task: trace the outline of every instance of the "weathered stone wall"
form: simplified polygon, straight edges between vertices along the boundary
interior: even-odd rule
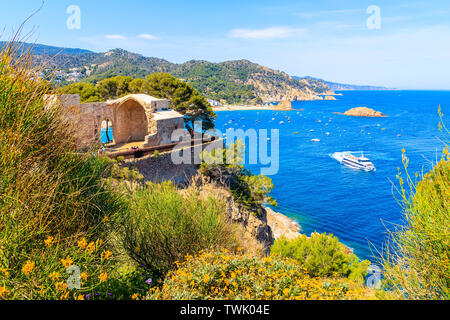
[[[173,142],[178,142],[176,141],[172,141],[172,133],[176,130],[184,128],[184,118],[177,118],[175,119],[165,119],[155,120],[152,122],[153,126],[153,131],[152,129],[153,134],[146,136],[145,142],[143,146],[148,147],[152,146],[159,145],[169,144]]]
[[[61,107],[61,114],[73,129],[73,134],[75,141],[79,144],[81,148],[90,147],[100,142],[101,124],[103,120],[109,119],[113,119],[113,110],[108,107],[106,103],[102,102],[98,103],[91,103],[76,105],[66,105]]]
[[[169,109],[169,100],[159,99],[143,94],[133,94],[118,99],[105,102],[91,103],[81,104],[79,95],[50,95],[46,97],[48,107],[55,106],[60,108],[63,117],[70,125],[74,130],[74,137],[81,148],[90,147],[97,145],[101,142],[101,125],[103,121],[108,119],[112,122],[114,143],[124,143],[134,141],[145,141],[144,146],[153,146],[171,143],[171,137],[173,130],[184,128],[183,117],[175,111],[162,111]],[[156,114],[159,118],[155,119]],[[164,114],[161,119],[161,114]]]

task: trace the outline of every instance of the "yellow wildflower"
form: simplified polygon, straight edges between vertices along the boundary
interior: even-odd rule
[[[82,295],[77,295],[79,296],[75,299],[78,300],[85,300],[84,296]]]
[[[80,278],[85,281],[87,281],[87,276],[88,276],[86,272],[82,272],[80,275]]]
[[[55,284],[55,288],[58,290],[62,290],[63,291],[67,289],[67,284],[61,281]]]
[[[85,238],[83,238],[77,242],[78,248],[79,246],[82,250],[83,249],[87,246],[87,242]]]
[[[52,272],[49,276],[49,278],[53,281],[54,281],[60,278],[60,274],[57,272]]]
[[[95,246],[94,242],[91,242],[87,247],[88,252],[91,253],[95,251]]]
[[[203,278],[204,282],[208,282],[210,279],[209,275],[207,274],[205,274],[204,279]]]
[[[22,269],[22,272],[26,275],[30,274],[33,270],[35,266],[35,263],[29,260],[25,263],[25,264]]]
[[[54,237],[48,236],[46,240],[44,240],[45,245],[49,247],[54,241]]]
[[[131,299],[135,300],[139,300],[140,295],[137,293],[136,293],[132,295],[131,298]]]
[[[105,260],[108,260],[112,254],[110,251],[103,251],[102,256]]]
[[[1,269],[0,270],[4,275],[7,279],[9,277],[9,273],[7,269],[5,268]]]
[[[1,286],[0,289],[0,298],[3,297],[5,297],[8,293],[8,288],[7,290],[6,286]]]
[[[64,300],[68,298],[69,294],[69,291],[67,291],[67,292],[63,294],[60,296],[60,300]]]
[[[99,278],[101,282],[105,282],[106,281],[108,276],[106,272],[102,273],[99,275]]]
[[[60,260],[62,264],[63,264],[66,269],[70,266],[72,265],[73,261],[70,257],[65,258],[67,259],[62,259]]]

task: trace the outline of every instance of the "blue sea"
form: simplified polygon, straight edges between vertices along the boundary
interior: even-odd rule
[[[396,177],[398,168],[402,166],[402,148],[410,159],[409,171],[414,172],[428,171],[441,156],[443,147],[442,135],[438,129],[438,108],[440,104],[444,114],[450,112],[450,91],[342,91],[343,96],[337,96],[337,101],[323,101],[293,102],[293,108],[304,111],[219,111],[215,127],[224,132],[229,128],[280,129],[280,165],[278,173],[271,177],[275,187],[271,195],[277,200],[279,206],[274,209],[288,216],[300,224],[304,233],[308,235],[313,231],[332,233],[353,250],[361,258],[376,261],[385,242],[387,229],[392,229],[399,224],[403,224],[401,208],[394,198],[396,194],[392,182],[398,185]],[[363,153],[375,164],[376,172],[363,172],[343,166],[338,160],[343,152]],[[368,107],[387,114],[387,118],[371,118],[349,117],[335,113],[362,106]],[[259,174],[260,165],[246,165],[252,172]],[[312,143],[311,139],[321,139]]]

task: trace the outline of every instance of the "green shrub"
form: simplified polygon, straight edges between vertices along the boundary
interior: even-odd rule
[[[153,157],[156,157],[154,158],[159,157],[160,153],[159,154],[158,150],[155,150],[153,153]]]
[[[185,262],[179,264],[179,268],[169,273],[161,286],[152,288],[147,295],[147,299],[177,300],[182,299],[193,300],[197,299],[208,300],[279,300],[288,299],[311,300],[325,299],[329,300],[358,299],[369,299],[374,298],[372,291],[365,288],[360,284],[347,279],[339,278],[327,278],[311,277],[305,272],[303,267],[293,260],[272,257],[260,259],[242,255],[236,255],[225,252],[212,253],[204,252],[196,256],[188,256]]]
[[[148,183],[145,187],[135,190],[130,196],[130,212],[122,216],[120,222],[122,229],[122,242],[125,250],[133,260],[155,274],[162,276],[169,270],[174,267],[176,261],[181,261],[188,254],[194,254],[202,249],[227,248],[235,248],[238,244],[234,231],[234,226],[225,220],[224,209],[224,204],[212,197],[201,198],[199,192],[191,187],[182,194],[170,181],[159,184]]]
[[[113,164],[111,168],[110,175],[112,178],[125,181],[131,181],[138,182],[143,181],[144,177],[137,169],[133,168],[131,169],[127,167],[121,167],[121,166],[117,164]]]
[[[404,174],[399,171],[398,177],[400,186],[398,190],[401,197],[400,201],[402,205],[405,225],[390,231],[389,242],[383,259],[384,263],[384,270],[385,286],[401,298],[412,299],[450,299],[450,209],[450,159],[447,145],[444,150],[444,156],[433,169],[422,177],[421,181],[415,182],[420,176],[415,174],[415,179],[408,174],[408,167],[409,161],[403,152]]]
[[[338,238],[332,235],[312,233],[310,238],[305,235],[301,235],[295,239],[289,240],[283,237],[276,240],[271,250],[271,255],[286,258],[290,258],[295,260],[306,269],[309,274],[314,277],[335,276],[347,277],[356,281],[363,281],[368,268],[371,263],[367,260],[360,262],[357,256],[341,243],[339,242]]]

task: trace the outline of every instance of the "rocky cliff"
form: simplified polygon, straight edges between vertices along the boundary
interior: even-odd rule
[[[270,254],[270,249],[274,239],[272,231],[267,222],[267,213],[265,209],[261,207],[257,214],[250,211],[245,208],[240,204],[234,201],[233,197],[228,190],[211,183],[202,183],[200,187],[202,196],[212,196],[218,198],[226,203],[226,209],[230,222],[238,225],[242,232],[243,243],[246,244],[244,249],[247,253],[259,256],[265,256]]]

